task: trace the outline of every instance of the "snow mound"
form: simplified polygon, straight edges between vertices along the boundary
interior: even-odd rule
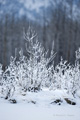
[[[72,102],[70,103],[75,102],[76,104],[76,98],[75,98],[72,96],[68,94],[66,90],[53,90],[55,91],[47,89],[43,89],[42,91],[36,92],[15,92],[14,96],[8,99],[8,101],[12,102],[10,101],[12,100],[16,100],[18,104],[19,103],[34,104],[40,106],[44,106],[45,107],[50,106],[54,104],[55,105],[67,105],[68,103],[66,100],[66,99],[70,101]]]

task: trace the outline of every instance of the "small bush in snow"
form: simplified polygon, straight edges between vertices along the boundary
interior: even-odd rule
[[[17,62],[16,57],[11,57],[9,66],[6,69],[4,73],[2,70],[2,66],[0,63],[0,86],[2,86],[2,95],[3,93],[6,99],[10,99],[14,94],[17,90],[23,91],[24,92],[29,91],[33,91],[33,92],[41,90],[43,87],[47,87],[54,90],[55,89],[62,89],[60,90],[66,89],[68,93],[72,94],[74,97],[76,93],[80,88],[80,49],[76,51],[76,56],[75,65],[73,66],[69,64],[61,58],[61,60],[59,64],[54,68],[54,59],[55,55],[52,48],[50,58],[47,58],[47,53],[38,41],[37,35],[29,28],[27,32],[28,33],[24,33],[24,37],[26,41],[26,52],[27,56],[24,56],[22,48],[19,53],[19,59]]]

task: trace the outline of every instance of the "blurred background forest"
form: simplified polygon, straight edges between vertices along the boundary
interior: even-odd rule
[[[42,44],[47,52],[48,48],[49,50],[48,57],[52,48],[53,40],[54,42],[54,52],[57,52],[57,54],[55,58],[55,64],[57,64],[60,60],[61,56],[62,56],[64,60],[68,60],[68,62],[70,62],[74,64],[75,58],[75,50],[77,50],[80,45],[80,0],[0,0],[0,63],[1,63],[5,66],[9,64],[10,58],[10,56],[15,56],[15,50],[16,48],[16,53],[17,55],[21,48],[23,48],[24,54],[26,54],[25,39],[24,41],[23,33],[24,29],[26,32],[29,26],[29,25],[37,32],[39,40]]]

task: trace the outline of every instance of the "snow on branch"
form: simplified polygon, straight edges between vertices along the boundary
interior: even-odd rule
[[[29,26],[27,33],[24,32],[23,35],[24,33],[24,39],[28,42],[32,41],[37,35],[37,33],[36,35],[34,30],[34,33],[30,27]]]

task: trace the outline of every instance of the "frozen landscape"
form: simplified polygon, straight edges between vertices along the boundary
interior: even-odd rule
[[[0,120],[80,120],[80,0],[0,0]]]
[[[0,63],[0,120],[80,120],[80,62],[79,64],[80,56],[80,47],[76,52],[75,51],[76,55],[75,65],[70,65],[66,60],[65,62],[61,56],[61,58],[60,63],[56,66],[54,68],[54,57],[56,56],[56,52],[55,54],[53,48],[53,44],[51,54],[49,58],[46,57],[47,53],[48,52],[44,52],[44,49],[38,41],[35,33],[29,26],[27,33],[24,33],[24,38],[26,41],[26,48],[27,56],[24,55],[22,49],[20,50],[18,59],[17,61],[17,56],[13,57],[11,56],[10,63],[6,68],[4,72]]]

